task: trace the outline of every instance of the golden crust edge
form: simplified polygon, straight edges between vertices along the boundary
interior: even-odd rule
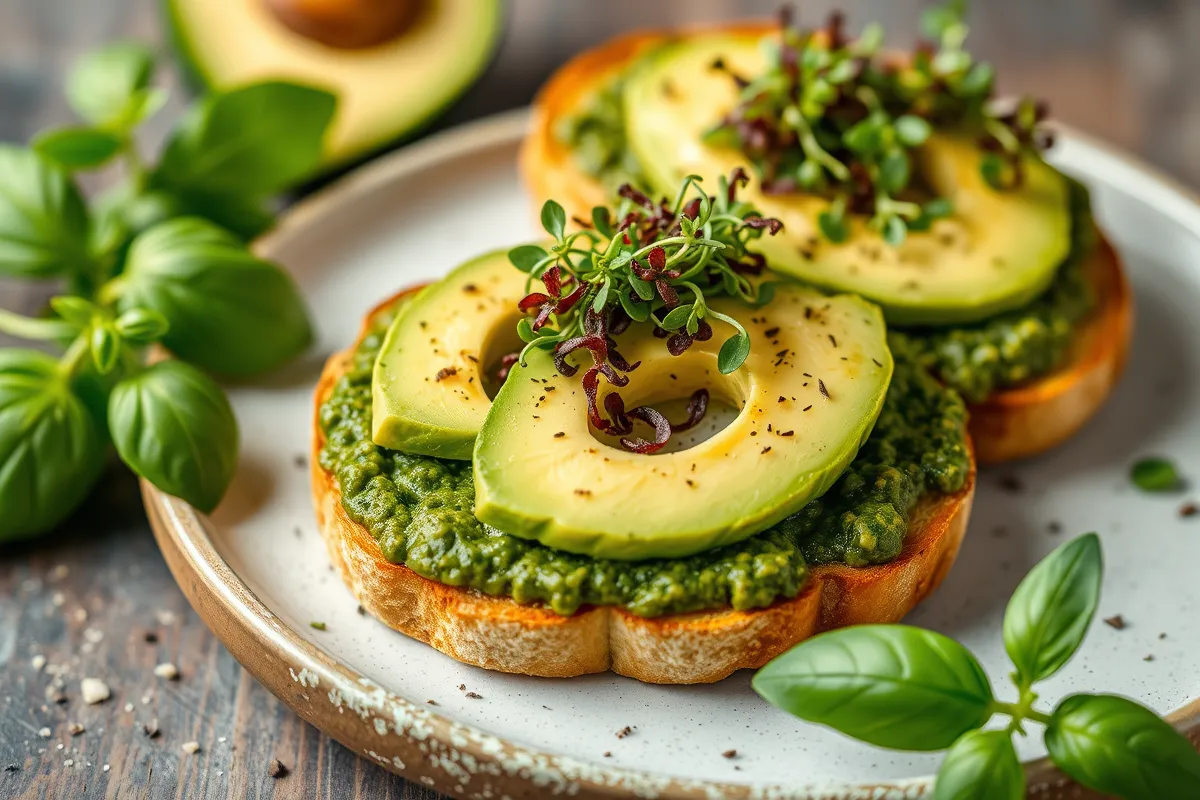
[[[462,662],[489,669],[541,677],[571,677],[610,670],[645,682],[671,684],[707,683],[723,679],[739,669],[760,667],[798,642],[821,631],[855,624],[896,622],[938,587],[954,562],[966,530],[975,486],[975,463],[962,490],[921,505],[901,557],[889,564],[866,568],[816,566],[799,596],[753,611],[726,610],[642,618],[617,608],[592,606],[566,618],[540,606],[528,606],[466,588],[449,586],[421,577],[407,567],[388,562],[370,533],[346,515],[334,476],[320,467],[319,454],[324,442],[319,422],[319,408],[349,364],[354,347],[330,357],[315,391],[311,468],[312,494],[318,525],[334,567],[364,609],[392,628]],[[373,317],[401,296],[403,292],[368,313],[358,337],[360,341]]]

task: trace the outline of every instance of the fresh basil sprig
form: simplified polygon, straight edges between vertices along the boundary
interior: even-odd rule
[[[795,647],[763,668],[753,679],[753,688],[771,703],[803,719],[827,725],[862,741],[897,750],[948,750],[935,782],[934,800],[1017,800],[1025,796],[1025,777],[1011,738],[1031,722],[1046,725],[1045,742],[1053,762],[1076,781],[1094,791],[1131,800],[1192,796],[1200,785],[1200,755],[1182,735],[1149,709],[1120,696],[1078,694],[1066,698],[1050,713],[1038,710],[1032,685],[1053,675],[1078,651],[1098,605],[1103,567],[1100,540],[1093,532],[1063,545],[1036,566],[1019,585],[1007,609],[1004,622],[1005,647],[1016,668],[1012,676],[1020,696],[1013,702],[997,700],[977,660],[961,645],[937,633],[900,625],[860,626],[821,634]],[[998,713],[1010,718],[1001,730],[981,730]]]
[[[62,346],[61,358],[29,350],[0,350],[0,542],[39,534],[55,526],[81,502],[103,468],[111,441],[122,461],[150,482],[206,511],[213,509],[231,481],[237,458],[238,430],[229,403],[216,383],[196,367],[241,379],[278,367],[308,347],[312,334],[306,308],[292,279],[277,266],[250,253],[244,241],[272,224],[269,197],[308,176],[318,164],[336,98],[320,89],[279,82],[256,84],[201,98],[170,134],[160,164],[146,163],[136,143],[136,128],[164,104],[166,92],[154,86],[154,54],[142,45],[121,42],[84,57],[67,76],[67,98],[81,122],[37,135],[29,149],[0,144],[0,276],[63,279],[67,293],[52,300],[47,315],[27,317],[0,310],[0,333]],[[90,212],[71,173],[116,163],[123,165],[125,179],[103,194]],[[183,360],[147,365],[148,347],[158,341]]]

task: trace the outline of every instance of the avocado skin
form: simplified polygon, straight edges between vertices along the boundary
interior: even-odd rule
[[[502,0],[481,0],[487,9],[478,16],[487,21],[491,30],[488,38],[491,43],[487,54],[475,69],[437,104],[411,123],[366,139],[357,147],[336,156],[327,156],[321,165],[301,183],[334,176],[397,146],[413,141],[424,133],[464,95],[491,66],[498,54],[498,43],[504,38],[507,25],[507,4]],[[178,8],[179,0],[160,0],[161,14],[166,37],[185,85],[197,95],[222,89],[207,73],[188,36]],[[326,87],[336,93],[336,87]]]

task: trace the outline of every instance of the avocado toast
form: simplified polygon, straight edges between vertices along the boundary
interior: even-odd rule
[[[542,219],[555,241],[477,257],[432,286],[395,297],[367,316],[357,345],[330,360],[315,397],[313,491],[318,518],[333,560],[365,609],[392,626],[465,662],[503,671],[561,677],[611,669],[648,682],[685,683],[715,681],[740,668],[759,666],[801,639],[836,625],[898,620],[937,585],[954,560],[969,514],[975,469],[960,397],[936,382],[906,349],[889,347],[880,309],[854,295],[830,294],[765,272],[745,244],[779,232],[776,224],[737,199],[736,179],[708,198],[689,180],[669,207],[626,188],[615,211],[568,227],[561,207],[547,202]],[[680,450],[677,434],[696,426],[720,403],[734,412],[730,424]],[[686,411],[664,411],[670,399],[687,399]]]
[[[827,288],[861,294],[882,305],[895,338],[905,339],[925,365],[967,399],[980,462],[994,463],[1037,454],[1073,435],[1105,401],[1124,363],[1132,324],[1131,298],[1117,255],[1093,224],[1086,191],[1042,161],[1037,146],[1047,143],[1039,107],[1025,103],[998,123],[991,115],[991,74],[961,51],[961,27],[957,41],[958,73],[940,74],[933,68],[947,44],[903,58],[878,54],[878,33],[847,40],[837,19],[825,30],[800,32],[789,24],[749,24],[673,33],[639,33],[610,42],[567,63],[542,90],[522,155],[522,171],[534,197],[559,196],[573,213],[598,201],[614,182],[630,181],[657,195],[677,173],[716,174],[743,163],[751,174],[750,198],[764,213],[782,219],[786,233],[760,245],[772,268]],[[895,86],[975,77],[974,97],[964,99],[945,86],[903,94]],[[895,192],[875,196],[886,166]],[[1011,154],[993,140],[991,130],[1016,144]],[[788,58],[816,67],[785,73]],[[841,167],[856,177],[845,185],[837,181]],[[810,103],[814,84],[824,95]],[[896,144],[902,132],[911,146]]]

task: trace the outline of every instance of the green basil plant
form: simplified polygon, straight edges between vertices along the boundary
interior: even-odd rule
[[[1025,775],[1013,744],[1013,735],[1025,736],[1030,722],[1044,726],[1044,741],[1052,761],[1079,784],[1100,793],[1130,800],[1200,797],[1200,755],[1183,735],[1149,709],[1121,696],[1075,693],[1050,710],[1038,709],[1034,685],[1055,675],[1080,647],[1097,609],[1103,569],[1100,539],[1093,532],[1062,545],[1033,569],[1018,586],[1007,607],[1003,627],[1004,647],[1015,668],[1011,676],[1019,695],[1015,701],[998,700],[980,663],[963,645],[939,633],[904,625],[865,625],[821,634],[795,647],[763,668],[753,679],[753,688],[772,704],[804,720],[824,724],[867,743],[896,750],[947,751],[931,796],[936,800],[1018,800],[1026,796]],[[1009,719],[1001,728],[983,730],[997,713]]]
[[[111,448],[138,476],[206,511],[215,507],[231,482],[237,458],[238,429],[227,398],[209,373],[241,379],[276,369],[305,350],[313,338],[308,313],[295,283],[279,266],[253,255],[246,242],[272,225],[271,197],[311,174],[318,164],[337,98],[323,90],[281,81],[255,84],[199,98],[170,132],[157,163],[144,161],[135,141],[136,128],[164,106],[166,91],[153,86],[155,55],[143,45],[121,42],[84,57],[69,73],[65,94],[80,123],[38,134],[28,148],[0,143],[0,277],[59,280],[65,289],[41,316],[27,317],[0,310],[0,333],[43,343],[41,349],[0,348],[0,543],[38,535],[56,526],[79,505],[101,473]],[[123,179],[88,205],[75,182],[75,173],[118,165]],[[177,359],[147,364],[149,348],[159,342]]]

